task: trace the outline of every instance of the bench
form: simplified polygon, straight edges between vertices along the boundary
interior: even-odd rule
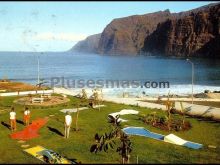
[[[32,103],[42,103],[44,100],[44,98],[32,98]]]
[[[41,98],[51,98],[51,94],[43,94],[42,93]]]

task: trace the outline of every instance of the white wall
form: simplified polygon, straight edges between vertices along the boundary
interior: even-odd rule
[[[55,93],[54,92],[53,90],[40,90],[38,91],[27,91],[13,92],[4,93],[0,93],[0,96],[18,96],[22,95],[35,94],[51,93]]]

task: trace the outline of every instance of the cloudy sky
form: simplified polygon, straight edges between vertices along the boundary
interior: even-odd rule
[[[203,2],[129,2],[71,2],[65,1],[67,2],[0,2],[0,51],[65,51],[71,48],[77,41],[85,39],[89,35],[100,33],[112,19],[131,15],[142,14],[168,9],[172,12],[177,12],[189,10],[195,8],[211,3],[211,1]]]

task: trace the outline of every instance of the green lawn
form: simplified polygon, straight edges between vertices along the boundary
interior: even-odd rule
[[[102,107],[100,112],[92,109],[80,111],[78,124],[81,131],[75,132],[72,128],[69,139],[64,139],[63,136],[49,130],[48,127],[56,129],[60,133],[64,134],[64,114],[58,110],[66,108],[76,107],[76,105],[79,100],[76,98],[71,97],[71,102],[65,105],[61,105],[47,108],[35,107],[31,107],[32,119],[35,119],[55,114],[55,117],[50,117],[48,123],[40,131],[40,137],[25,142],[32,147],[36,145],[40,145],[46,148],[51,149],[70,159],[74,159],[75,158],[83,163],[120,163],[120,156],[113,150],[109,150],[107,154],[105,152],[94,154],[89,151],[91,145],[94,141],[94,136],[96,132],[101,133],[107,132],[110,128],[107,119],[107,115],[110,113],[119,111],[123,109],[132,109],[140,111],[140,113],[145,114],[155,111],[161,114],[165,112],[157,110],[152,110],[145,108],[120,104],[105,102],[106,107]],[[131,140],[133,143],[133,150],[131,154],[131,162],[136,164],[136,159],[138,155],[139,163],[220,163],[220,137],[220,123],[208,121],[203,121],[192,118],[186,118],[191,122],[192,127],[189,131],[183,132],[168,132],[160,130],[151,126],[146,125],[141,122],[136,115],[126,115],[121,117],[121,118],[130,120],[122,125],[137,126],[142,126],[152,131],[166,135],[170,133],[174,133],[184,139],[204,144],[204,148],[200,150],[195,150],[184,147],[162,142],[144,137],[135,136],[131,136]],[[10,139],[9,134],[12,132],[2,124],[0,124],[0,163],[43,163],[22,151],[21,145],[18,140]],[[13,100],[17,97],[2,97],[0,101],[0,110],[6,110],[4,111],[0,111],[0,121],[9,124],[9,114],[10,106],[13,105]],[[17,119],[22,121],[23,115],[23,106],[19,105],[15,105],[15,109],[17,113]],[[21,124],[17,123],[18,130],[21,130],[25,127]],[[214,149],[206,147],[209,145],[214,145],[218,147]],[[76,113],[71,114],[75,122]],[[74,122],[71,128],[75,127]]]

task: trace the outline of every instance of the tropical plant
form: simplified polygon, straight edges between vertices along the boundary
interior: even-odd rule
[[[141,120],[146,124],[148,123],[148,119],[147,121],[148,117],[148,116],[144,114],[141,114],[139,119]]]
[[[119,115],[117,115],[114,119],[114,117],[109,115],[109,121],[108,121],[113,127],[109,133],[104,133],[103,135],[99,135],[97,132],[95,135],[95,142],[90,148],[90,152],[94,152],[95,153],[103,151],[107,152],[109,148],[114,149],[114,147],[116,144],[116,142],[115,141],[119,139],[120,141],[120,145],[121,146],[117,147],[116,152],[118,152],[121,157],[121,160],[122,164],[129,163],[130,154],[132,150],[132,144],[129,138],[121,129],[121,127],[119,119]]]
[[[97,91],[94,91],[93,95],[93,99],[94,105],[97,105],[99,100],[98,99],[98,95]]]
[[[35,85],[40,89],[41,88],[43,84],[44,84],[48,82],[44,81],[44,79],[40,79],[40,82],[37,84]]]
[[[84,102],[88,99],[87,94],[85,90],[86,89],[82,89],[82,91],[81,102]]]
[[[152,119],[151,120],[151,124],[154,126],[155,125],[157,121],[156,120],[156,112],[152,112],[151,115]]]
[[[110,115],[108,117],[108,123],[112,124],[109,126],[112,126],[112,132],[118,137],[120,137],[121,131],[122,127],[121,129],[121,121],[119,120],[120,116],[121,115],[117,115],[114,117]]]
[[[122,135],[120,137],[121,144],[120,147],[117,148],[116,152],[118,152],[122,159],[122,164],[129,163],[130,154],[132,151],[132,144],[128,136],[129,135],[127,135],[124,133],[122,133]]]
[[[117,115],[114,117],[110,115],[108,117],[108,123],[111,123],[114,127],[119,126],[120,126],[120,122],[119,119],[120,115]]]
[[[162,117],[159,117],[159,122],[162,124],[164,124],[166,119],[166,115],[164,118],[164,116],[160,116]]]
[[[169,99],[169,92],[168,94],[168,98],[166,102],[167,113],[167,117],[166,118],[168,130],[171,130],[171,121],[172,123],[171,118],[171,108],[172,104],[170,100]]]
[[[183,126],[185,123],[185,115],[184,108],[182,102],[180,102],[181,107],[182,121]]]

